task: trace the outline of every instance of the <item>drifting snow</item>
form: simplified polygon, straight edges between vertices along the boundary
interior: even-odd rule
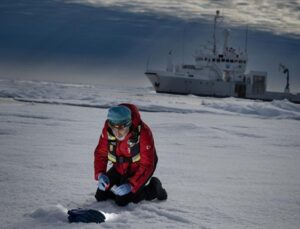
[[[110,228],[298,228],[300,224],[300,166],[299,168],[300,106],[286,101],[263,102],[230,98],[222,99],[156,94],[148,88],[119,89],[96,86],[1,80],[0,85],[0,141],[1,149],[0,156],[1,228],[95,228],[95,224],[67,224],[66,209],[79,208],[92,208],[102,211],[109,220],[96,227]],[[133,102],[141,108],[143,120],[149,124],[153,132],[159,157],[159,162],[155,175],[160,178],[169,195],[169,200],[162,202],[156,201],[131,204],[123,208],[118,207],[111,201],[96,203],[94,197],[97,184],[93,179],[93,155],[108,109],[97,109],[93,107],[104,108],[122,102]]]

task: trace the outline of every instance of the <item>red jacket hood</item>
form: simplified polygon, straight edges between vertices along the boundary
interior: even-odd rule
[[[137,127],[140,123],[141,122],[141,118],[138,108],[133,104],[121,103],[123,104],[118,104],[120,105],[128,107],[131,111],[131,115],[133,127]]]

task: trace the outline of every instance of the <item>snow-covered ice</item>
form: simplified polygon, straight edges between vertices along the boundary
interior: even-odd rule
[[[101,210],[108,218],[107,222],[97,226],[102,228],[300,228],[300,223],[300,106],[286,101],[265,102],[230,98],[221,99],[191,96],[157,94],[149,88],[107,88],[103,86],[96,86],[48,82],[0,80],[0,178],[1,228],[95,228],[96,224],[68,224],[66,216],[67,209],[85,207]],[[123,208],[117,206],[111,201],[96,203],[94,197],[97,184],[93,179],[93,155],[106,115],[108,107],[121,102],[131,102],[139,106],[143,120],[152,128],[159,157],[159,162],[155,175],[159,177],[168,192],[168,200],[163,202],[156,201],[131,204]]]

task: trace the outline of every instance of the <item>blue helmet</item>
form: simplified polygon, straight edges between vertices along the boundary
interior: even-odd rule
[[[120,125],[129,126],[131,123],[131,111],[128,107],[121,105],[117,106],[114,106],[109,109],[108,112],[107,118],[110,123],[114,125]]]

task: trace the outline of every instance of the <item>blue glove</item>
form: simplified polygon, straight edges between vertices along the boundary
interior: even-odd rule
[[[98,188],[103,191],[107,191],[106,190],[109,186],[110,185],[110,181],[108,177],[104,174],[100,174],[98,180]]]
[[[128,183],[124,183],[126,184],[123,184],[117,187],[114,191],[115,195],[122,196],[127,194],[131,192],[132,186]]]

